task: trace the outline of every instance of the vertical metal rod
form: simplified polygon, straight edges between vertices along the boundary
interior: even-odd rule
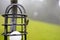
[[[9,27],[6,25],[5,25],[4,30],[5,34],[7,34],[8,30],[7,28]],[[6,15],[5,20],[5,24],[7,24],[8,24],[8,17]],[[4,40],[7,40],[7,36],[5,35],[4,36]]]
[[[21,24],[23,24],[23,19],[21,15]],[[23,25],[21,25],[21,30],[23,33]],[[22,36],[22,40],[23,40],[23,34]]]
[[[25,24],[24,31],[26,34],[26,29],[27,31],[26,26]],[[24,19],[24,23],[26,24],[26,16]],[[27,34],[23,35],[25,36],[25,40],[27,39]]]
[[[18,23],[17,22],[17,18],[14,18],[16,15],[13,14],[17,14],[17,6],[15,4],[12,9],[13,18],[11,19],[11,23],[14,24]],[[10,31],[16,31],[16,25],[12,25],[10,29]],[[11,4],[16,3],[17,3],[17,0],[11,0]]]

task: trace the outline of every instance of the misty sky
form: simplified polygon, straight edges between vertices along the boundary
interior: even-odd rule
[[[27,12],[27,14],[31,20],[32,19],[42,21],[53,23],[60,24],[60,1],[58,0],[18,0],[18,3],[24,6]],[[10,3],[10,0],[0,0],[0,14],[4,13],[4,12],[6,8]]]

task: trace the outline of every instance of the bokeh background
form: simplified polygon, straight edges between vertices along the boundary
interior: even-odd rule
[[[27,14],[30,21],[29,20],[29,25],[27,27],[28,35],[27,39],[28,37],[28,40],[60,40],[60,0],[18,0],[18,3],[24,6],[27,12],[26,14]],[[3,33],[4,29],[5,28],[1,25],[4,23],[4,19],[1,15],[4,14],[6,7],[10,4],[10,0],[0,0],[0,36],[0,40],[3,40],[3,36],[1,34]],[[18,29],[19,29],[19,28],[18,27]]]

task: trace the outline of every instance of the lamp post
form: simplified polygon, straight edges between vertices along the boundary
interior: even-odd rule
[[[22,39],[21,40],[27,40],[27,31],[26,31],[27,30],[26,27],[28,25],[29,20],[27,20],[27,15],[24,14],[22,14],[24,10],[24,13],[26,13],[25,9],[24,8],[22,5],[19,4],[17,4],[17,0],[11,0],[11,5],[8,6],[5,11],[5,14],[2,15],[3,17],[5,17],[5,24],[2,25],[6,27],[4,27],[4,32],[3,35],[4,35],[4,40],[8,40],[8,36],[16,36],[17,37],[17,36],[22,36]],[[12,32],[17,31],[16,28],[18,26],[21,27],[21,30],[17,32],[20,32],[21,34],[13,34],[13,35],[11,35]],[[18,18],[22,20],[18,20],[21,21],[21,23],[17,24],[17,18]],[[11,20],[10,19],[11,23],[10,24],[8,24],[8,18],[11,18]],[[17,8],[19,9],[20,12],[20,14],[17,13]],[[10,31],[8,32],[8,26],[10,26]],[[11,14],[9,14],[9,12],[11,10]],[[22,7],[23,11],[21,10]],[[11,9],[12,9],[12,10]]]

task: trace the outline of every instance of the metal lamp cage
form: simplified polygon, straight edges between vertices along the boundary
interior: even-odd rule
[[[3,32],[4,38],[4,40],[8,40],[8,38],[6,37],[11,36],[18,36],[22,35],[22,39],[20,40],[27,40],[27,30],[26,26],[28,25],[29,20],[27,20],[27,15],[23,14],[22,10],[20,9],[22,8],[25,14],[26,12],[23,6],[19,4],[13,4],[9,5],[6,9],[5,14],[1,15],[5,18],[5,23],[2,25],[5,26],[4,29],[4,34]],[[21,27],[21,31],[18,31],[22,33],[20,34],[15,34],[11,35],[10,33],[11,33],[15,30],[8,32],[8,26],[15,26],[13,25],[18,26],[20,26]],[[16,19],[17,18],[21,19],[20,22],[21,20],[21,24],[14,23],[12,24],[8,24],[8,18],[11,18]],[[9,15],[10,10],[14,7],[12,6],[17,6],[18,10],[19,8],[20,14],[16,14],[18,13],[14,14],[15,13],[10,14]],[[23,21],[23,19],[24,19],[24,20]],[[24,23],[23,24],[23,22],[24,22]],[[12,27],[12,29],[13,29],[13,28]],[[24,30],[24,31],[23,32],[23,30]],[[24,36],[24,37],[23,38],[23,36]]]

